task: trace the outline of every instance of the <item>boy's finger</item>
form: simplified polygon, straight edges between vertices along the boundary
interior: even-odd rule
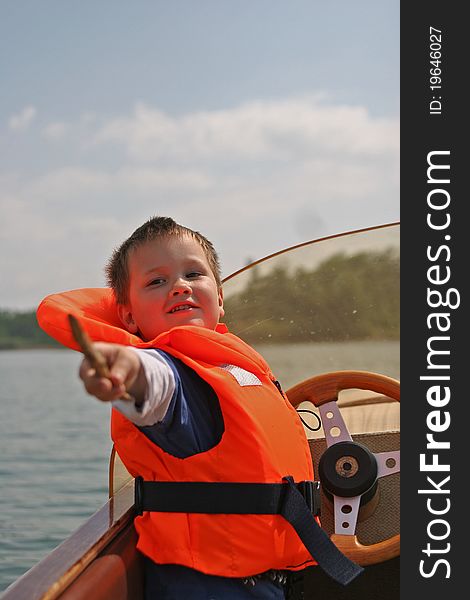
[[[139,360],[135,354],[127,349],[119,348],[114,358],[113,364],[110,369],[110,377],[115,385],[121,385],[130,386],[135,378],[140,365]]]
[[[99,377],[93,377],[84,382],[87,392],[102,401],[111,401],[120,398],[125,391],[125,387],[122,385],[114,385],[111,379]]]
[[[93,378],[97,376],[96,371],[94,368],[90,367],[82,367],[84,368],[80,368],[79,375],[82,380],[85,381],[85,380]]]

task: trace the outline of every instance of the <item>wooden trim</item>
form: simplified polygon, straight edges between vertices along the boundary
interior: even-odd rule
[[[2,596],[2,600],[56,600],[64,591],[106,547],[117,535],[133,522],[134,514],[134,505],[133,480],[126,485],[69,537],[7,589]]]
[[[324,373],[313,377],[293,386],[285,393],[295,408],[303,401],[310,401],[316,406],[320,406],[328,402],[336,400],[340,391],[354,388],[373,391],[380,394],[390,397],[397,401],[400,401],[400,385],[398,381],[390,377],[384,375],[363,371],[349,370],[351,371],[340,371]]]
[[[355,535],[350,535],[332,534],[331,539],[340,550],[349,558],[353,561],[362,566],[366,566],[384,562],[400,555],[400,535],[398,534],[386,540],[367,546],[360,543]]]
[[[114,444],[113,444],[110,456],[108,471],[108,498],[112,498],[115,494],[114,485],[114,473],[116,457],[116,452]]]
[[[144,580],[141,555],[137,548],[137,533],[133,524],[129,524],[105,549],[72,583],[60,596],[59,600],[144,600],[143,585]]]
[[[397,401],[389,396],[383,395],[377,395],[377,396],[354,398],[354,399],[339,400],[338,405],[341,408],[345,408],[358,407],[378,405],[385,404],[393,404]]]

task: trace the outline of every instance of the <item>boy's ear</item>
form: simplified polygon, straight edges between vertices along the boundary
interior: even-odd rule
[[[127,331],[131,333],[138,333],[138,327],[134,320],[132,313],[131,308],[127,305],[118,304],[117,307],[118,315],[121,322],[124,326]]]
[[[218,295],[219,313],[219,317],[220,319],[224,316],[225,312],[223,306],[223,290],[221,286],[219,289]]]

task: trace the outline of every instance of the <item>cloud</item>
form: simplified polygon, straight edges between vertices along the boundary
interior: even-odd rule
[[[15,115],[12,115],[9,120],[8,123],[9,128],[13,131],[23,131],[27,130],[36,116],[37,112],[36,108],[32,105],[25,107],[22,111]]]
[[[235,108],[206,112],[200,112],[174,117],[142,104],[137,104],[131,116],[112,120],[98,131],[94,139],[95,144],[111,143],[124,145],[131,159],[142,162],[155,162],[168,159],[191,161],[209,160],[219,162],[235,160],[287,160],[299,157],[303,160],[321,154],[372,156],[377,153],[396,152],[398,147],[397,124],[394,119],[372,119],[363,107],[337,106],[324,105],[318,96],[272,101],[259,101],[247,103]]]
[[[63,139],[66,134],[67,130],[67,124],[63,122],[54,122],[49,124],[43,129],[42,133],[45,138],[53,141],[57,141]]]
[[[224,276],[243,266],[248,256],[257,259],[282,248],[317,237],[398,219],[399,199],[399,120],[372,117],[363,107],[328,105],[324,98],[314,96],[280,100],[250,102],[237,107],[172,116],[154,107],[138,104],[130,114],[108,120],[96,115],[67,122],[52,121],[42,134],[54,139],[55,157],[48,163],[44,155],[39,170],[2,175],[0,183],[0,237],[8,250],[0,261],[0,279],[11,283],[0,295],[0,306],[33,306],[47,293],[72,287],[103,285],[103,266],[112,250],[146,219],[154,214],[167,215],[207,235],[219,250]]]
[[[148,202],[157,202],[163,198],[174,202],[179,197],[187,198],[191,195],[207,192],[213,185],[209,176],[202,171],[191,168],[149,168],[148,166],[124,165],[115,169],[104,169],[80,167],[66,167],[57,169],[41,175],[22,185],[18,192],[25,201],[29,201],[33,212],[35,206],[41,206],[41,211],[48,210],[50,219],[80,216],[84,213],[91,214],[103,214],[107,212],[121,214],[130,214],[137,203]]]
[[[64,141],[67,136],[67,143],[77,144],[77,148],[90,148],[90,138],[94,135],[97,119],[97,115],[92,112],[83,112],[77,119],[69,121],[58,120],[50,122],[42,129],[41,133],[44,138],[51,141],[56,142]]]

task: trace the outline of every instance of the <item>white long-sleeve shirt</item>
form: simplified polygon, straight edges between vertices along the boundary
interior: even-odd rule
[[[112,405],[138,427],[151,426],[163,420],[165,416],[172,398],[175,391],[175,379],[173,371],[163,357],[155,350],[140,349],[132,348],[138,355],[143,368],[147,384],[146,391],[143,404],[137,408],[133,402],[119,399],[112,402]]]

